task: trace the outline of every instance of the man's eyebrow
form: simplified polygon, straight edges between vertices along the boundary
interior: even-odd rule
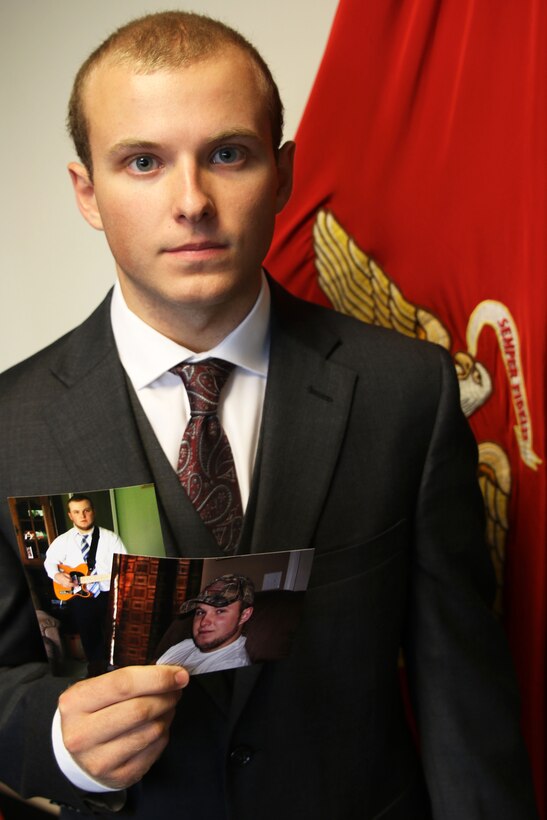
[[[143,152],[158,151],[160,147],[159,143],[136,139],[126,139],[118,142],[111,147],[108,152],[108,156],[115,158],[120,155],[130,152]]]
[[[216,143],[241,138],[259,141],[260,137],[258,133],[252,129],[242,128],[234,128],[219,132],[211,136],[210,141]]]

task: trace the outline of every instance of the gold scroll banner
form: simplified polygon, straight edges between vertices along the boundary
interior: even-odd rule
[[[514,428],[522,461],[531,469],[536,470],[543,460],[533,451],[533,439],[532,422],[529,409],[520,351],[520,341],[517,327],[509,310],[503,303],[493,300],[485,300],[478,304],[471,314],[467,328],[467,344],[469,352],[476,358],[478,341],[483,328],[488,325],[495,331],[510,387],[512,402],[517,423]]]

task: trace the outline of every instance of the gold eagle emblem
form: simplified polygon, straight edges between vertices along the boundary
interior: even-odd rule
[[[365,322],[393,329],[406,335],[436,343],[450,351],[452,343],[450,333],[437,316],[427,309],[413,304],[406,299],[400,290],[375,261],[360,248],[346,232],[331,213],[319,210],[313,230],[315,254],[320,286],[336,310],[360,319]],[[492,379],[485,366],[468,351],[458,351],[453,356],[459,384],[462,409],[468,417],[486,402],[492,393]]]
[[[357,245],[331,213],[321,210],[317,214],[313,230],[315,260],[320,286],[336,310],[371,324],[393,329],[408,336],[436,343],[450,351],[452,345],[451,334],[436,315],[426,308],[412,304],[378,264]],[[484,500],[487,526],[486,534],[498,584],[496,610],[500,613],[506,544],[508,531],[508,507],[511,489],[511,470],[508,458],[502,448],[494,442],[482,442],[479,446],[479,481]],[[492,379],[485,365],[476,359],[470,349],[452,354],[458,379],[462,410],[468,418],[487,401],[492,393]]]

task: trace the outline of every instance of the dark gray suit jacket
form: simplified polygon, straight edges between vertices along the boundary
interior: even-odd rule
[[[121,817],[174,816],[191,820],[274,820],[312,817],[326,820],[421,819],[431,815],[438,820],[524,820],[535,816],[526,760],[518,729],[518,699],[505,643],[489,609],[493,594],[492,573],[482,539],[482,501],[474,479],[476,447],[461,412],[453,364],[445,351],[299,301],[272,284],[272,336],[270,365],[258,456],[241,543],[241,552],[315,547],[316,557],[302,623],[290,658],[234,672],[193,678],[180,702],[167,751],[139,785],[129,790]],[[168,546],[172,554],[216,556],[216,545],[184,495],[126,381],[112,340],[107,299],[82,326],[1,377],[0,442],[1,476],[0,649],[0,778],[27,796],[41,793],[83,810],[94,803],[62,777],[52,757],[49,734],[56,698],[66,682],[49,676],[15,545],[5,497],[156,482]],[[422,755],[418,754],[407,723],[399,686],[398,653],[402,644]]]

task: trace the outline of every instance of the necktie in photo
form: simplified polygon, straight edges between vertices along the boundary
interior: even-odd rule
[[[90,544],[88,541],[89,535],[83,534],[81,542],[81,549],[84,562],[87,564],[87,560],[90,550]],[[92,584],[87,584],[85,588],[95,597],[99,596],[100,588],[100,583],[94,583]]]
[[[217,410],[221,391],[235,365],[218,359],[208,359],[198,363],[177,365],[171,371],[180,377],[185,385],[190,405],[190,419],[184,433],[180,448],[177,469],[179,480],[193,505],[223,551],[229,553],[235,550],[240,536],[243,514],[240,493],[232,451],[217,414]]]
[[[81,540],[81,547],[83,559],[86,564],[89,553],[90,549],[90,545],[88,541],[88,535],[82,535]]]

